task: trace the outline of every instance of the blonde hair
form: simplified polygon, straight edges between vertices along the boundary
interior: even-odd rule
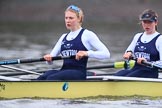
[[[65,12],[70,11],[75,13],[76,15],[80,20],[80,24],[82,25],[84,17],[84,14],[82,9],[74,5],[70,5],[65,11]]]

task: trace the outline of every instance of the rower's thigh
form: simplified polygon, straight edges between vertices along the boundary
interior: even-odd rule
[[[85,80],[86,78],[86,73],[82,72],[83,71],[73,70],[60,70],[62,71],[57,72],[59,73],[53,74],[47,77],[47,80]]]

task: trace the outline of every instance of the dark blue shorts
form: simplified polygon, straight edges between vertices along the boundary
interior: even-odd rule
[[[66,70],[63,69],[61,70],[50,70],[46,72],[42,75],[37,78],[37,80],[85,80],[86,78],[86,72],[80,71],[81,70],[69,69],[64,69]]]
[[[115,76],[121,76],[132,77],[136,77],[151,78],[158,78],[158,70],[156,69],[145,67],[142,66],[138,67],[139,66],[135,67],[129,70],[122,70],[116,73]]]

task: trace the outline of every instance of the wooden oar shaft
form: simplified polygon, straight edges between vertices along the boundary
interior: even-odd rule
[[[37,58],[35,59],[22,59],[10,60],[0,61],[0,65],[4,65],[15,64],[28,63],[36,62],[47,61],[43,58]],[[58,56],[56,57],[52,57],[52,60],[58,60],[70,58],[69,59],[75,58],[75,56]]]

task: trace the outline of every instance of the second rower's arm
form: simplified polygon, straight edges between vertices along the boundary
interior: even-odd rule
[[[83,32],[85,33],[83,37],[82,35],[82,41],[84,45],[88,50],[87,52],[87,56],[91,58],[102,59],[109,59],[110,57],[110,53],[108,49],[99,39],[96,34],[90,31],[88,32]]]

